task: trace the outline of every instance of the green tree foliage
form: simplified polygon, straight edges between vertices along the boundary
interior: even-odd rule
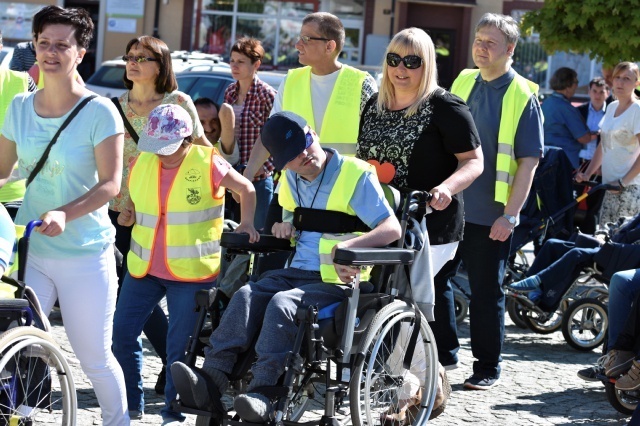
[[[545,0],[544,5],[541,9],[526,13],[523,18],[522,27],[524,33],[535,31],[540,34],[540,41],[547,52],[566,51],[589,54],[592,59],[601,60],[606,66],[612,66],[623,60],[640,62],[640,0]]]

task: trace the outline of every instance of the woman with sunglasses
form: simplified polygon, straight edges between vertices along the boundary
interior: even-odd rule
[[[433,196],[430,205],[433,210],[426,218],[435,275],[454,255],[463,232],[463,205],[461,192],[482,172],[483,164],[479,136],[468,108],[463,101],[438,86],[435,47],[430,37],[420,28],[407,28],[396,34],[387,47],[380,90],[366,105],[361,117],[356,157],[380,164],[379,175],[385,182],[397,186],[429,191]],[[439,288],[437,278],[435,305],[446,310],[442,316],[455,322],[452,288]],[[415,403],[419,402],[415,391],[411,396],[406,394],[404,408],[397,413],[388,413],[388,422],[404,420]],[[440,355],[442,360],[455,364],[454,354]],[[440,319],[436,309],[436,320]]]
[[[48,315],[58,298],[65,329],[72,348],[95,391],[102,412],[95,420],[105,425],[129,425],[123,372],[111,351],[112,324],[116,301],[117,280],[113,247],[115,233],[107,214],[106,203],[118,193],[122,172],[123,124],[112,102],[88,91],[74,79],[74,74],[85,55],[94,30],[92,19],[86,10],[46,6],[34,15],[32,24],[37,61],[42,67],[44,87],[36,92],[17,95],[9,106],[0,138],[0,181],[8,176],[17,162],[21,176],[28,176],[28,184],[23,203],[17,214],[16,223],[26,225],[28,221],[40,218],[43,223],[31,237],[29,256],[26,269],[26,279],[37,295],[44,314]],[[60,133],[60,128],[71,115],[74,109],[77,113]],[[34,166],[39,163],[43,165],[39,172],[34,172]],[[52,146],[47,156],[46,146]]]
[[[128,90],[119,97],[117,101],[122,118],[131,127],[125,126],[122,184],[118,195],[109,202],[109,216],[116,229],[116,247],[122,255],[122,266],[118,273],[119,278],[118,282],[121,287],[127,271],[126,261],[130,246],[132,227],[120,225],[117,220],[119,214],[126,209],[126,204],[129,198],[127,183],[130,165],[139,155],[137,140],[148,120],[149,113],[156,107],[162,104],[177,104],[188,112],[194,122],[193,143],[198,145],[212,146],[206,138],[195,107],[189,95],[177,90],[177,82],[173,70],[169,47],[161,40],[147,35],[131,39],[126,46],[126,53],[122,58],[127,65],[123,79],[125,86]],[[144,329],[145,334],[164,364],[159,376],[155,387],[156,393],[163,394],[166,382],[166,340],[168,321],[162,308],[158,305],[151,313]],[[123,365],[130,413],[133,419],[142,417],[144,404],[142,386],[137,366]],[[134,136],[129,129],[135,131]]]

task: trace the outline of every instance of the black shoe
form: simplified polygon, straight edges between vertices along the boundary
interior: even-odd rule
[[[195,408],[223,415],[226,411],[222,404],[221,399],[229,384],[229,380],[222,371],[211,369],[206,370],[197,368],[192,368],[181,362],[174,362],[171,367],[172,376],[176,390],[180,397],[180,399],[185,407]]]
[[[577,372],[578,377],[586,381],[594,382],[602,380],[598,376],[604,376],[604,368],[598,365],[590,367],[581,370]]]
[[[158,376],[157,381],[154,388],[156,393],[159,395],[164,395],[164,391],[166,383],[166,366],[163,365],[163,366]]]
[[[469,378],[465,381],[463,386],[465,389],[476,390],[486,390],[492,387],[499,381],[499,377],[491,376],[483,376],[475,374]]]

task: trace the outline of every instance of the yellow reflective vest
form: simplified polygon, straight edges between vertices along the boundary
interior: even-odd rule
[[[14,96],[28,91],[28,76],[26,73],[13,71],[4,69],[0,69],[0,129],[3,126],[7,110]],[[17,165],[9,180],[0,190],[0,202],[14,201],[23,199],[26,188],[25,185],[25,179],[21,179],[17,178]]]
[[[182,163],[167,195],[166,204],[165,225],[166,251],[163,255],[167,269],[178,281],[196,281],[216,276],[219,272],[220,262],[220,241],[223,225],[224,203],[224,188],[220,187],[216,193],[213,192],[213,183],[211,178],[212,158],[215,152],[213,148],[192,145]],[[130,196],[135,205],[136,222],[132,231],[131,248],[127,258],[129,272],[134,277],[139,278],[145,276],[149,271],[160,216],[160,174],[161,164],[156,154],[142,152],[130,172],[129,181]]]
[[[358,136],[360,108],[362,87],[368,73],[343,64],[338,76],[329,100],[323,120],[319,136],[324,148],[334,148],[343,155],[355,155],[356,145]],[[316,129],[313,111],[311,95],[311,66],[289,70],[285,82],[282,109],[294,112],[303,117],[311,128]]]
[[[375,168],[366,162],[350,157],[343,157],[343,162],[338,176],[332,188],[328,198],[325,210],[336,211],[356,216],[355,212],[349,205],[357,184],[365,172],[375,173]],[[320,271],[323,282],[339,284],[344,284],[338,277],[333,263],[332,252],[333,247],[340,242],[357,237],[363,233],[334,234],[330,233],[323,233],[319,243]],[[290,171],[286,169],[284,177],[280,179],[279,203],[286,210],[293,212],[298,205],[297,201],[293,195],[289,181]],[[365,269],[361,274],[361,280],[365,281],[369,279],[370,269]]]
[[[514,151],[515,136],[520,118],[532,95],[537,95],[539,86],[516,73],[503,98],[502,110],[498,135],[498,151],[496,163],[495,201],[506,205],[510,192],[514,177],[518,167]],[[464,69],[453,83],[451,91],[466,102],[473,88],[480,71],[476,69]]]

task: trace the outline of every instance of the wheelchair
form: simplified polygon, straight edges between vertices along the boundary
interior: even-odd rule
[[[18,259],[17,279],[2,275],[3,289],[15,288],[15,298],[0,298],[0,351],[0,425],[15,425],[28,426],[42,424],[52,424],[70,426],[76,425],[77,398],[72,373],[64,354],[48,331],[49,327],[48,319],[42,314],[38,300],[32,290],[24,285],[24,272],[26,264],[29,236],[34,228],[40,225],[40,220],[28,223],[23,237],[18,240],[16,251]]]
[[[404,248],[401,240],[396,248],[337,249],[333,260],[339,264],[363,267],[375,266],[372,282],[360,282],[360,273],[350,286],[346,300],[318,310],[315,306],[301,306],[296,313],[297,331],[293,349],[287,357],[285,372],[277,386],[259,389],[274,402],[275,409],[267,424],[298,425],[338,425],[344,422],[359,426],[385,424],[386,415],[399,412],[399,404],[412,398],[421,399],[406,421],[414,425],[426,424],[432,411],[438,386],[439,365],[435,340],[425,317],[413,302],[407,276],[414,257],[414,250]],[[214,329],[221,314],[218,292],[214,289],[196,296],[199,320],[187,349],[186,364],[193,367],[203,347],[208,341],[200,336],[208,317]],[[289,241],[263,235],[258,243],[249,245],[247,235],[224,233],[220,242],[230,252],[247,252],[260,259],[266,252],[291,250]],[[178,396],[171,406],[177,411],[197,415],[196,425],[247,425],[234,412],[224,407],[207,411],[185,406]],[[251,350],[240,355],[233,372],[229,375],[230,387],[222,401],[246,391],[251,378],[250,366],[255,358],[255,352]],[[430,193],[411,191],[403,195],[401,221],[404,236],[409,215],[425,215]],[[306,229],[296,213],[293,224],[298,229]],[[316,413],[320,407],[323,414]]]

